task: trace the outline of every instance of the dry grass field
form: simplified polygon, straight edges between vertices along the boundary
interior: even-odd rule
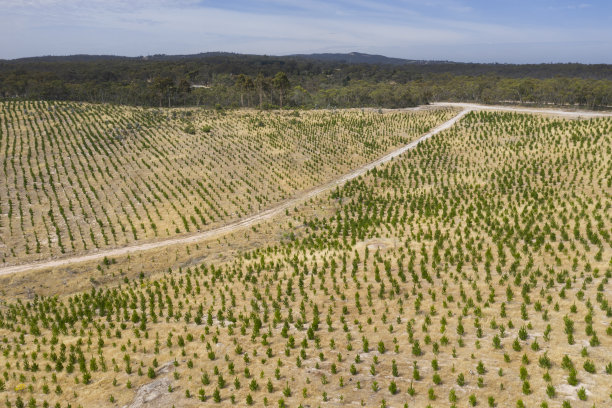
[[[372,110],[267,112],[249,111],[216,111],[187,109],[165,110],[53,102],[2,102],[0,107],[0,262],[5,265],[124,245],[140,241],[159,239],[212,228],[257,212],[370,161],[424,133],[434,125],[450,118],[456,110],[450,109],[380,113]]]
[[[612,118],[577,120],[527,114],[472,112],[452,127],[383,166],[257,226],[206,242],[93,264],[0,278],[3,294],[0,306],[0,399],[7,407],[242,406],[296,407],[355,406],[378,407],[606,407],[612,404],[612,170]],[[339,126],[335,133],[353,137],[344,148],[354,153],[351,160],[330,133],[313,131],[311,146],[328,159],[298,168],[296,135],[292,113],[233,112],[225,114],[194,111],[189,120],[196,128],[195,136],[181,131],[182,119],[166,117],[175,111],[160,111],[164,125],[150,124],[134,154],[111,142],[115,165],[133,166],[134,173],[108,170],[127,192],[157,180],[170,197],[152,205],[144,198],[133,214],[128,199],[107,199],[114,218],[102,225],[129,225],[128,214],[155,215],[157,207],[165,223],[186,231],[180,217],[197,201],[205,218],[228,209],[215,223],[256,210],[385,152],[452,116],[454,112],[300,112],[299,120]],[[3,132],[2,153],[10,141],[17,151],[3,175],[16,214],[29,201],[64,203],[68,199],[48,187],[34,187],[43,174],[65,187],[62,154],[38,151],[38,167],[28,163],[27,140],[35,140],[31,130],[16,140],[17,129],[27,128],[24,110],[47,113],[48,109],[25,108],[4,107]],[[53,222],[39,208],[39,217],[8,220],[5,197],[1,198],[3,236],[22,244],[5,248],[6,263],[25,259],[26,225],[47,239]],[[97,214],[93,190],[110,195],[122,190],[104,184],[105,176],[78,167],[86,191],[62,188],[79,197],[90,220]],[[337,120],[354,121],[362,115],[370,116],[371,126],[362,132],[380,147],[373,152]],[[205,162],[228,171],[235,164],[241,166],[235,176],[216,177],[191,151],[206,137],[212,138]],[[270,136],[248,123],[260,115],[265,127],[285,136],[275,156],[270,145],[253,154]],[[146,114],[138,109],[57,104],[53,114],[62,107],[115,113],[100,118]],[[197,199],[193,180],[206,174],[208,192],[218,198],[208,207]],[[150,162],[156,154],[142,146],[169,140],[155,152],[173,155],[148,168],[136,164],[144,153]],[[257,167],[234,163],[239,154],[261,158]],[[105,169],[104,155],[91,155],[81,161]],[[146,225],[139,237],[150,240],[156,235]],[[85,250],[86,239],[75,239],[75,251]],[[112,242],[108,246],[130,242],[129,233]],[[105,244],[99,229],[93,235],[99,246]],[[45,171],[43,156],[52,167],[62,172]],[[63,237],[65,251],[72,251],[69,238]],[[84,130],[60,142],[66,146]],[[63,113],[62,124],[77,114]],[[82,214],[74,197],[74,214]],[[209,123],[211,134],[199,130]]]

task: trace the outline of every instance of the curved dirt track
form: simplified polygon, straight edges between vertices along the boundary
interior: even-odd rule
[[[194,234],[152,242],[128,245],[123,247],[103,250],[88,254],[22,264],[0,268],[0,276],[28,271],[66,266],[72,264],[90,261],[101,260],[105,257],[115,257],[124,255],[134,252],[141,252],[149,250],[182,244],[190,244],[228,234],[253,225],[276,216],[285,210],[348,181],[364,174],[368,171],[394,158],[415,147],[421,142],[451,127],[466,114],[474,110],[486,110],[549,114],[570,117],[612,117],[612,113],[582,111],[580,112],[513,107],[455,103],[435,103],[434,106],[442,106],[462,108],[463,110],[451,119],[433,129],[416,140],[393,151],[377,160],[364,165],[327,183],[301,193],[295,197],[280,203],[269,209],[218,228]]]
[[[509,112],[524,113],[546,114],[565,117],[578,118],[612,117],[612,112],[581,111],[579,110],[573,111],[553,109],[537,108],[533,108],[510,106],[486,105],[467,103],[441,102],[431,104],[434,106],[453,107],[471,110],[481,110]]]
[[[293,198],[282,202],[273,207],[242,219],[217,228],[189,235],[166,239],[158,241],[134,244],[118,248],[105,249],[87,254],[21,264],[0,268],[0,275],[12,274],[21,272],[60,267],[71,264],[90,261],[101,260],[105,257],[115,257],[134,252],[139,252],[181,244],[189,244],[221,236],[242,229],[271,218],[288,209],[308,199],[357,177],[413,148],[423,141],[440,132],[449,128],[470,110],[465,109],[451,119],[428,132],[409,144],[403,146],[374,161],[364,165],[327,183],[301,193]]]

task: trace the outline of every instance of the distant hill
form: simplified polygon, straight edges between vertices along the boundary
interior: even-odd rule
[[[216,57],[228,57],[247,56],[247,54],[240,54],[225,52],[207,52],[205,53],[178,55],[156,54],[152,55],[132,57],[112,55],[100,55],[78,54],[62,56],[41,56],[20,58],[11,60],[0,60],[1,61],[26,62],[85,62],[135,60],[166,61],[171,61],[187,59],[191,60],[196,59],[204,59]]]
[[[95,55],[79,54],[63,56],[42,56],[22,58],[11,60],[17,62],[88,62],[122,60],[176,61],[179,60],[203,60],[222,57],[232,58],[249,57],[255,57],[275,59],[292,59],[294,58],[333,63],[356,64],[389,65],[419,64],[428,63],[446,63],[441,61],[433,61],[415,60],[389,57],[382,55],[369,54],[357,52],[345,53],[324,53],[302,54],[294,54],[282,56],[246,54],[242,54],[216,51],[193,54],[181,54],[177,55],[157,54],[145,56],[132,57],[111,55]]]
[[[350,64],[374,64],[397,65],[420,63],[427,63],[428,61],[406,59],[387,57],[382,55],[378,55],[355,52],[349,53],[325,53],[303,54],[294,54],[286,56],[288,57],[295,57],[319,61],[345,63]]]
[[[73,55],[61,56],[41,56],[20,58],[11,60],[2,60],[6,61],[28,63],[47,62],[51,63],[62,62],[89,62],[121,60],[127,60],[132,58],[123,56],[107,55],[100,55],[78,54]]]

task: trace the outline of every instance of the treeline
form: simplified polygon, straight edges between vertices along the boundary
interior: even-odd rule
[[[281,106],[302,107],[357,107],[366,106],[391,108],[417,105],[437,101],[464,101],[484,103],[523,103],[585,106],[591,108],[612,106],[612,65],[554,64],[524,65],[490,64],[465,64],[441,62],[394,64],[351,64],[340,61],[323,61],[300,57],[272,57],[214,53],[194,56],[131,58],[96,56],[46,57],[0,62],[0,98],[13,98],[53,100],[67,100],[152,106],[192,106],[223,107],[258,106],[264,108]]]

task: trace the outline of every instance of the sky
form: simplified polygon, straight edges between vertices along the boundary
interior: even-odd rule
[[[0,0],[0,59],[47,55],[98,54],[133,56],[160,54],[189,54],[213,51],[274,55],[284,55],[297,53],[360,52],[410,59],[474,62],[526,63],[570,62],[593,63],[612,63],[612,0],[327,0],[90,0]]]

